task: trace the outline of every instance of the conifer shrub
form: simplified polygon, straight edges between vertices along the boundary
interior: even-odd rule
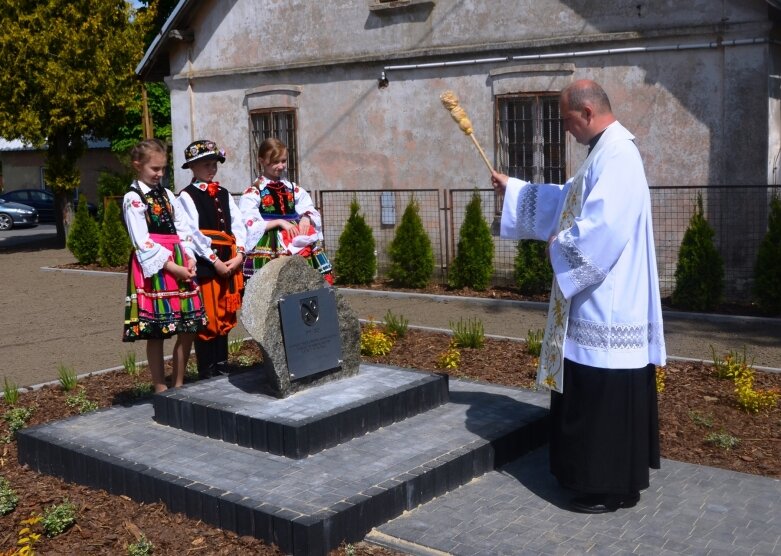
[[[334,258],[334,265],[337,284],[369,284],[373,281],[377,266],[377,260],[375,252],[375,242],[371,228],[360,213],[360,206],[356,199],[352,200],[350,208],[350,213],[339,239],[339,245]]]
[[[753,291],[761,309],[768,314],[776,314],[781,313],[781,199],[775,194],[771,200],[767,231],[760,245],[755,266]]]
[[[714,244],[715,233],[705,218],[703,212],[702,195],[698,194],[696,211],[692,216],[680,246],[675,274],[676,285],[672,295],[673,306],[691,310],[713,310],[721,300],[723,289],[724,274],[723,261]]]
[[[90,215],[88,211],[87,202],[84,196],[80,196],[80,200],[76,215],[70,228],[66,243],[67,247],[80,264],[92,264],[98,260],[99,242],[99,225]]]
[[[419,215],[419,209],[415,200],[411,199],[403,215],[389,248],[390,267],[387,274],[395,286],[417,288],[425,287],[432,277],[434,268],[434,257],[431,242],[426,233]]]
[[[553,271],[546,253],[546,242],[535,240],[520,240],[516,246],[516,255],[514,261],[514,273],[515,283],[522,295],[535,295],[549,293],[552,285],[553,277]]]
[[[481,199],[476,190],[467,206],[464,220],[460,229],[456,255],[451,268],[449,278],[450,286],[456,288],[470,287],[478,291],[484,291],[490,284],[494,270],[493,266],[494,246],[489,225],[482,216]]]
[[[120,211],[118,205],[113,201],[109,202],[105,210],[100,232],[99,257],[101,266],[108,267],[120,266],[128,263],[131,250],[131,243],[127,232],[122,221]]]

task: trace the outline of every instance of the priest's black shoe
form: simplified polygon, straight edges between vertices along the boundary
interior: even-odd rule
[[[599,514],[613,512],[621,508],[629,508],[636,505],[640,497],[639,493],[632,493],[623,495],[615,494],[589,494],[573,498],[570,503],[571,508],[575,511],[580,513]]]

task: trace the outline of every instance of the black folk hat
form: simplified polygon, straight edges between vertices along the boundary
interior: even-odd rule
[[[225,151],[219,148],[215,142],[208,140],[198,140],[191,143],[185,150],[185,162],[182,166],[183,170],[189,168],[192,162],[197,160],[216,159],[223,164],[225,160]]]

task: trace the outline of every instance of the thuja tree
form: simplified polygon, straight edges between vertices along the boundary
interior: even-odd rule
[[[113,267],[123,265],[128,262],[131,249],[131,243],[121,218],[119,207],[115,202],[110,201],[105,209],[100,231],[99,254],[99,258],[101,266]]]
[[[98,261],[99,236],[99,225],[90,215],[88,209],[86,199],[81,195],[79,199],[78,209],[68,235],[66,244],[68,248],[80,264],[90,264]]]
[[[714,244],[714,232],[704,216],[702,196],[698,193],[696,210],[691,218],[680,247],[675,275],[676,284],[672,297],[673,306],[693,310],[711,310],[720,302],[723,290],[724,271],[722,258]]]
[[[431,242],[420,219],[418,205],[412,198],[405,210],[398,228],[389,248],[390,266],[388,275],[395,285],[403,287],[418,288],[426,286],[430,280],[434,269],[434,257]]]
[[[550,292],[553,276],[552,268],[546,254],[546,242],[534,240],[520,240],[516,246],[516,255],[514,261],[514,275],[516,285],[521,293],[527,295],[536,295]]]
[[[353,199],[350,208],[350,215],[347,220],[343,231],[339,239],[339,244],[334,259],[334,265],[337,282],[341,284],[368,284],[373,281],[377,265],[375,250],[375,242],[371,228],[360,213],[360,206],[357,200]]]
[[[456,255],[449,274],[449,282],[451,286],[457,288],[470,287],[479,291],[485,290],[489,285],[494,272],[493,264],[494,246],[489,225],[482,216],[481,199],[476,190],[467,206],[464,221],[460,229]]]
[[[20,139],[46,151],[46,180],[55,193],[58,238],[65,243],[64,216],[69,207],[69,192],[81,185],[77,163],[86,148],[85,136],[105,137],[124,120],[126,109],[135,102],[138,88],[133,70],[143,54],[144,42],[138,39],[145,34],[154,15],[154,8],[136,13],[130,3],[113,0],[5,0],[0,15],[0,80],[4,85],[0,90],[0,136],[10,139]]]
[[[778,314],[781,310],[781,199],[775,194],[770,203],[770,210],[768,220],[768,229],[760,245],[754,271],[754,293],[762,310],[770,314]]]

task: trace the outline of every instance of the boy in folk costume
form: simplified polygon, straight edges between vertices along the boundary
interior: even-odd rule
[[[185,150],[185,162],[181,167],[193,171],[193,181],[179,194],[180,203],[201,232],[192,234],[196,257],[196,271],[209,321],[208,327],[199,332],[195,345],[199,376],[205,378],[215,375],[228,360],[228,333],[237,323],[236,316],[241,304],[243,281],[241,270],[244,259],[246,233],[239,210],[229,191],[214,181],[217,170],[217,164],[225,162],[225,154],[213,141],[199,140],[190,144]]]
[[[282,177],[287,168],[287,148],[281,141],[272,138],[263,141],[258,150],[258,162],[263,173],[242,195],[239,204],[247,231],[247,259],[244,266],[244,275],[247,280],[270,260],[283,256],[299,255],[305,258],[308,264],[318,271],[329,284],[333,283],[331,264],[321,246],[322,234],[321,216],[315,207],[310,196],[304,189]]]

